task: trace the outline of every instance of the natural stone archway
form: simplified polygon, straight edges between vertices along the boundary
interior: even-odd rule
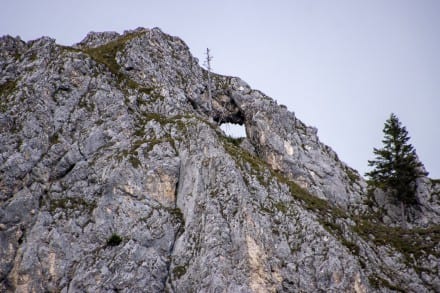
[[[188,100],[193,108],[195,110],[205,115],[209,116],[216,122],[220,125],[224,123],[230,123],[242,125],[244,124],[245,116],[243,112],[237,105],[231,97],[231,95],[228,90],[220,89],[214,89],[212,95],[212,101],[209,97],[207,91],[203,91],[198,95],[193,95],[188,96]]]
[[[217,76],[215,80],[217,86],[214,90],[212,114],[215,121],[221,119],[219,124],[226,122],[234,122],[245,126],[247,139],[256,151],[257,155],[269,164],[273,170],[279,171],[313,194],[336,205],[345,209],[353,206],[360,207],[361,196],[365,190],[365,184],[358,175],[342,162],[338,158],[333,150],[319,141],[316,128],[307,126],[295,117],[294,113],[288,111],[285,106],[280,105],[260,91],[251,89],[245,82],[238,78]],[[349,174],[353,174],[351,182]]]
[[[212,116],[214,120],[219,124],[228,123],[243,125],[245,117],[241,109],[237,106],[235,102],[229,95],[225,94],[220,94],[213,98],[212,105]]]

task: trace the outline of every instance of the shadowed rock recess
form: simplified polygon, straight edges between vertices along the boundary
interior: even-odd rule
[[[0,41],[0,292],[373,292],[440,292],[440,210],[439,205],[440,181],[422,177],[418,183],[419,205],[407,210],[407,231],[400,228],[399,205],[389,201],[378,191],[368,191],[364,179],[354,170],[341,161],[332,149],[319,141],[316,128],[307,126],[283,106],[261,92],[251,88],[239,78],[212,74],[211,85],[213,100],[208,99],[207,72],[200,66],[183,41],[155,29],[140,28],[121,35],[113,32],[89,33],[83,41],[71,47],[57,45],[53,39],[46,37],[27,42],[6,35]],[[226,136],[219,127],[223,122],[245,125],[247,137],[237,139]]]

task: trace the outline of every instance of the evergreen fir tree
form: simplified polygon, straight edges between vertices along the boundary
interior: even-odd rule
[[[375,168],[366,174],[369,178],[368,182],[370,186],[378,187],[384,190],[398,202],[400,202],[402,211],[402,221],[404,218],[404,205],[413,205],[419,203],[416,194],[416,178],[427,175],[422,165],[418,160],[415,150],[412,145],[408,143],[409,137],[406,128],[402,126],[396,115],[392,114],[386,122],[383,130],[384,136],[382,143],[384,144],[383,148],[379,149],[374,148],[375,159],[367,161],[370,166]]]

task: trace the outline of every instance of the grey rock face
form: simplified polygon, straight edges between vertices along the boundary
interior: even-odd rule
[[[427,227],[435,225],[439,225],[440,217],[440,186],[439,181],[424,177],[417,180],[417,188],[416,193],[419,204],[414,206],[406,207],[404,211],[404,218],[407,224],[411,227]],[[377,188],[370,197],[373,204],[373,211],[381,214],[384,222],[390,225],[400,225],[402,218],[402,213],[400,203],[388,197],[384,192]]]
[[[413,229],[405,230],[383,224],[375,212],[392,209],[380,196],[368,197],[365,182],[357,172],[339,160],[335,152],[318,140],[317,129],[305,125],[292,113],[259,91],[251,89],[242,79],[212,74],[213,101],[208,98],[207,73],[191,55],[185,43],[156,29],[139,29],[120,34],[114,33],[90,33],[83,41],[72,47],[59,46],[50,37],[27,42],[7,36],[0,40],[0,291],[13,292],[164,292],[391,292],[401,290],[411,292],[432,292],[440,290],[439,265],[439,182],[425,178],[420,181],[421,210],[410,218]],[[247,139],[235,139],[225,136],[217,124],[225,122],[245,124]],[[390,211],[387,215],[391,224],[396,222]]]
[[[362,196],[365,192],[366,184],[356,171],[340,161],[333,150],[319,141],[316,128],[308,127],[284,107],[280,106],[260,92],[252,90],[240,80],[234,78],[229,80],[230,87],[227,88],[232,98],[245,115],[245,123],[249,139],[258,147],[258,152],[271,167],[282,172],[315,195],[327,200],[346,209],[359,208],[362,201]]]

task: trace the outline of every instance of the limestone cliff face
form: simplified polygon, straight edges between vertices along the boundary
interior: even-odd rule
[[[72,47],[59,46],[50,37],[27,42],[7,36],[0,38],[0,291],[13,292],[163,292],[392,292],[401,290],[411,292],[434,292],[440,290],[439,182],[424,177],[419,184],[420,205],[408,214],[409,230],[396,227],[399,216],[379,192],[367,192],[365,182],[357,172],[339,160],[335,152],[318,140],[316,129],[305,125],[283,106],[234,77],[214,75],[211,86],[214,100],[208,101],[207,74],[181,39],[164,34],[158,29],[137,29],[120,35],[116,33],[90,33],[83,41]],[[244,124],[248,137],[237,140],[226,136],[217,125],[224,122]]]

